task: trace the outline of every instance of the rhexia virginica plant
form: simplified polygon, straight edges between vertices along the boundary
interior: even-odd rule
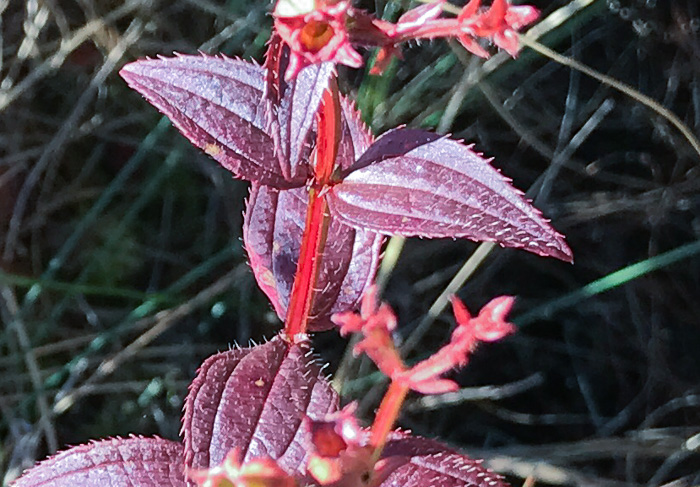
[[[202,55],[136,61],[120,71],[126,82],[171,119],[175,126],[190,140],[236,176],[252,182],[244,223],[244,242],[256,280],[285,324],[281,334],[263,345],[216,354],[203,362],[186,398],[181,443],[155,438],[109,439],[75,447],[46,460],[17,479],[15,486],[131,485],[146,486],[391,486],[504,486],[503,480],[474,461],[436,442],[393,430],[407,392],[433,394],[456,390],[457,384],[442,375],[466,363],[479,342],[495,341],[515,330],[506,318],[514,299],[510,297],[495,298],[474,317],[456,297],[452,303],[457,325],[449,343],[429,358],[410,367],[404,363],[392,339],[398,321],[389,305],[377,303],[376,288],[371,286],[380,258],[383,236],[461,237],[490,241],[571,262],[571,253],[563,239],[517,191],[470,146],[426,131],[403,128],[391,130],[374,141],[353,105],[339,92],[334,65],[361,66],[362,58],[354,46],[379,47],[373,71],[379,73],[405,40],[455,37],[474,55],[489,56],[479,39],[488,39],[514,56],[518,49],[516,30],[538,17],[535,8],[494,0],[488,9],[471,0],[456,18],[442,18],[443,0],[408,10],[396,24],[378,20],[344,0],[279,0],[274,9],[275,27],[263,67],[240,60]],[[312,357],[307,333],[338,327],[340,334],[357,333],[363,335],[353,351],[366,354],[391,381],[370,428],[362,428],[355,417],[353,404],[339,410],[337,395]]]

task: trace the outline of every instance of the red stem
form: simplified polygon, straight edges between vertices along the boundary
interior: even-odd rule
[[[371,428],[370,439],[370,443],[374,448],[373,459],[375,463],[379,458],[386,442],[388,435],[392,429],[397,419],[404,400],[409,390],[407,386],[397,381],[392,381],[380,405]]]
[[[314,291],[326,238],[330,216],[326,200],[321,193],[324,188],[329,182],[335,163],[340,135],[340,104],[337,84],[333,78],[324,94],[317,116],[317,124],[318,128],[315,155],[314,179],[309,190],[309,201],[303,238],[289,306],[285,322],[285,332],[288,338],[294,342],[305,332],[314,297]]]
[[[316,158],[315,161],[315,186],[321,188],[330,183],[330,177],[334,169],[340,140],[341,120],[341,111],[338,87],[336,79],[332,78],[329,82],[329,88],[325,91],[317,117],[318,125]]]
[[[296,337],[305,332],[313,297],[313,290],[319,264],[323,241],[325,236],[324,223],[327,206],[324,198],[319,198],[317,189],[311,187],[309,193],[309,204],[307,212],[305,231],[303,236],[299,259],[285,325],[285,334],[294,342],[298,341]]]

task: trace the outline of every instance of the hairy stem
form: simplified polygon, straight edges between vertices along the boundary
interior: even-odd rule
[[[318,189],[311,187],[309,193],[309,203],[299,259],[285,324],[285,334],[295,342],[295,337],[305,333],[313,298],[316,279],[325,240],[328,215],[326,200],[319,196]]]
[[[386,443],[387,437],[389,433],[392,429],[397,419],[405,398],[408,392],[409,388],[400,382],[396,381],[392,381],[386,393],[383,398],[372,425],[371,430],[370,443],[374,447],[373,460],[375,463],[379,458]]]
[[[327,203],[323,194],[324,188],[329,184],[335,163],[340,135],[340,104],[337,84],[334,79],[329,82],[329,87],[324,94],[317,116],[317,136],[315,156],[314,179],[309,190],[309,201],[303,238],[288,310],[285,322],[285,334],[293,341],[306,332],[309,315],[313,303],[315,286],[325,243],[330,216]]]

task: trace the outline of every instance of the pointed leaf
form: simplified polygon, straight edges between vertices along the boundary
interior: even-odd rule
[[[158,438],[133,437],[126,439],[117,438],[99,441],[75,447],[60,453],[38,464],[13,483],[13,487],[101,487],[115,485],[124,485],[139,487],[185,487],[187,483],[184,475],[183,446],[179,443]]]
[[[275,155],[271,138],[265,132],[265,105],[261,99],[265,80],[263,68],[240,60],[205,56],[179,56],[174,58],[167,58],[143,60],[128,64],[119,72],[129,85],[170,118],[173,123],[193,144],[206,152],[237,177],[260,181],[274,186],[285,187],[304,184],[304,176],[289,181],[284,178]]]
[[[269,457],[278,461],[278,465],[290,473],[302,472],[308,454],[307,431],[302,425],[304,418],[319,419],[338,409],[338,396],[320,372],[307,343],[292,345],[278,336],[266,344],[244,349],[237,349],[215,355],[206,360],[200,368],[186,400],[183,427],[185,447],[185,462],[188,468],[205,469],[220,464],[231,449],[237,447],[241,449],[243,461],[259,457]]]
[[[294,81],[285,84],[285,91],[279,104],[275,107],[272,121],[268,120],[268,108],[263,97],[265,85],[265,69],[251,63],[223,57],[195,56],[179,56],[174,58],[142,60],[126,65],[120,73],[130,86],[141,94],[172,120],[174,124],[192,143],[206,152],[238,177],[282,188],[301,186],[305,183],[308,173],[306,161],[310,152],[308,137],[322,95],[333,72],[331,63],[305,68]]]
[[[388,159],[401,157],[423,145],[438,141],[444,137],[438,134],[421,130],[400,128],[391,130],[387,132],[381,137],[373,143],[362,153],[357,161],[343,172],[344,177],[357,170]]]
[[[346,172],[356,164],[356,159],[364,153],[371,146],[374,139],[371,133],[362,120],[360,112],[355,107],[354,103],[347,98],[341,97],[341,108],[342,112],[341,123],[341,139],[339,143],[338,152],[336,162],[339,167],[341,174]]]
[[[509,487],[502,477],[492,472],[481,465],[481,461],[472,459],[435,441],[419,437],[414,437],[399,433],[394,433],[394,437],[386,445],[381,458],[385,463],[384,471],[382,476],[383,480],[379,485],[383,487],[395,486],[408,487],[421,487],[431,485],[443,487]]]
[[[277,122],[269,129],[278,151],[281,167],[291,174],[304,174],[311,148],[311,144],[309,140],[309,132],[315,121],[315,115],[318,110],[322,96],[328,85],[330,78],[335,72],[333,63],[323,63],[318,65],[311,65],[305,68],[291,82],[285,82],[285,90],[273,121]]]
[[[423,26],[428,21],[433,20],[439,17],[443,10],[444,0],[438,0],[414,8],[401,15],[397,24],[396,29],[397,33],[404,34]]]
[[[494,241],[503,246],[521,248],[540,255],[571,261],[572,255],[562,236],[557,233],[508,181],[481,156],[459,142],[414,129],[399,129],[388,133],[376,141],[354,165],[358,167],[330,190],[328,200],[332,213],[349,225],[382,233],[429,237],[465,237],[480,241]],[[401,147],[408,149],[402,153]]]
[[[244,241],[251,265],[258,283],[272,303],[280,319],[284,320],[296,271],[308,204],[308,194],[303,189],[282,191],[260,185],[253,185],[247,207],[244,224]],[[329,227],[326,247],[323,253],[317,286],[318,292],[315,296],[308,330],[319,331],[334,327],[329,318],[331,314],[355,308],[374,276],[379,262],[380,249],[383,238],[374,232],[351,228],[337,221],[332,221]],[[341,97],[342,118],[341,123],[341,138],[336,161],[341,171],[349,169],[355,162],[355,154],[362,154],[371,145],[372,137],[351,102]]]
[[[303,188],[280,190],[261,185],[253,185],[248,203],[244,224],[244,242],[257,281],[272,303],[280,319],[284,320],[297,268],[308,203],[308,192]],[[322,253],[316,289],[308,326],[309,331],[321,331],[334,326],[330,319],[331,314],[355,308],[376,272],[383,237],[373,232],[352,228],[332,218],[327,230],[327,241]]]

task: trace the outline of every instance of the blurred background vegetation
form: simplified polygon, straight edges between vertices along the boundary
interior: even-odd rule
[[[433,128],[474,143],[537,204],[567,238],[577,259],[574,266],[516,251],[489,248],[466,241],[422,240],[392,241],[386,254],[398,259],[392,272],[384,268],[385,297],[399,313],[404,350],[411,360],[425,356],[448,338],[452,324],[450,313],[440,313],[445,295],[454,290],[475,309],[496,295],[513,294],[519,298],[514,314],[520,332],[503,342],[483,348],[457,377],[464,390],[444,398],[411,398],[400,424],[424,436],[439,437],[488,463],[519,486],[527,476],[547,485],[699,485],[700,469],[700,158],[687,139],[664,117],[609,86],[526,49],[516,61],[499,54],[485,62],[444,41],[407,46],[404,57],[379,78],[345,69],[343,90],[355,98],[376,134],[400,124]],[[280,325],[248,269],[240,240],[246,187],[187,142],[116,75],[122,64],[142,57],[201,51],[261,60],[270,30],[269,3],[246,0],[0,0],[0,459],[5,483],[55,449],[101,437],[138,433],[177,439],[183,398],[200,361],[213,352],[273,335]],[[543,44],[639,90],[672,111],[696,137],[700,128],[700,6],[693,0],[539,0],[543,21],[534,29]],[[331,371],[342,379],[346,400],[360,400],[360,412],[368,419],[384,384],[366,361],[343,358],[347,343],[330,332],[314,338]],[[388,19],[395,19],[410,1],[378,0],[360,5]]]

